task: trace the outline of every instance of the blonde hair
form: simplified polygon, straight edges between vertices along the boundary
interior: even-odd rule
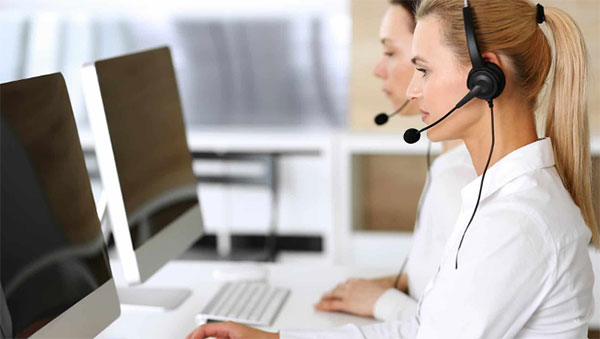
[[[584,40],[578,27],[569,15],[557,8],[545,8],[546,23],[549,27],[555,48],[553,53],[549,40],[536,21],[536,6],[526,0],[469,0],[472,11],[478,44],[481,52],[492,51],[510,58],[514,69],[515,84],[522,96],[522,100],[533,110],[537,108],[539,95],[552,68],[551,81],[549,81],[549,101],[546,116],[545,135],[551,138],[558,172],[566,189],[575,203],[579,207],[586,224],[592,232],[592,243],[600,249],[600,236],[592,205],[590,140],[587,110],[587,52]],[[460,61],[466,64],[470,63],[466,41],[462,14],[463,0],[422,0],[417,9],[416,16],[417,20],[429,15],[437,15],[444,24],[443,40],[454,52]]]

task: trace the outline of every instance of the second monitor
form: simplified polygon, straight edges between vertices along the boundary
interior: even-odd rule
[[[170,52],[166,47],[95,62],[84,68],[84,86],[95,142],[101,178],[106,192],[109,219],[112,225],[115,242],[129,283],[143,282],[169,260],[180,254],[201,235],[201,217],[198,204],[196,179],[193,173],[191,155],[188,149],[184,124]],[[274,320],[289,294],[289,289],[272,286],[264,281],[237,281],[225,285],[197,315],[197,321],[230,320],[257,325],[269,325]],[[146,305],[167,309],[173,308],[186,297],[169,292],[173,289],[144,292],[139,289],[119,289],[120,304]],[[254,267],[254,278],[264,279],[267,271],[261,267]],[[240,267],[235,266],[236,278],[248,278],[248,274],[242,274]],[[170,300],[170,305],[164,305],[161,300]]]
[[[199,206],[196,180],[192,168],[192,159],[188,148],[182,111],[169,49],[165,47],[144,52],[99,61],[83,66],[83,82],[86,104],[95,141],[95,149],[107,204],[107,213],[126,280],[131,284],[142,283],[167,262],[181,254],[202,235],[203,225]]]

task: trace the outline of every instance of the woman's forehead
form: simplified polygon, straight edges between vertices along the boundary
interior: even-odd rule
[[[380,39],[394,40],[408,36],[412,36],[411,27],[413,19],[407,11],[402,7],[398,5],[393,5],[389,7],[384,16],[380,28]]]
[[[442,43],[442,38],[441,21],[434,15],[428,15],[418,20],[413,37],[411,52],[411,58],[423,62],[431,62],[437,59],[453,56],[450,48]]]

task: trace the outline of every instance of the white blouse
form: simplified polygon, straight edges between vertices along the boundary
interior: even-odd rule
[[[379,320],[397,320],[407,316],[415,316],[418,302],[427,284],[434,275],[439,265],[442,252],[453,228],[460,209],[460,190],[477,176],[467,149],[464,143],[460,145],[437,157],[432,163],[419,206],[418,218],[406,267],[409,280],[409,296],[396,289],[389,289],[378,298],[374,308],[374,317]]]
[[[312,338],[571,338],[584,338],[587,334],[587,324],[593,313],[592,289],[594,280],[588,249],[591,233],[584,222],[579,209],[574,203],[556,171],[551,140],[546,138],[525,146],[504,157],[487,171],[479,208],[458,253],[458,245],[473,211],[481,181],[479,176],[461,191],[462,203],[455,227],[443,251],[439,268],[420,299],[417,315],[400,320],[359,327],[351,324],[327,331],[280,331],[281,339]],[[458,270],[454,266],[458,254]]]

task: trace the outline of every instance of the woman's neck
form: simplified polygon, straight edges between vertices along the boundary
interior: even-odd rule
[[[447,152],[457,147],[463,143],[463,140],[461,139],[456,139],[454,140],[442,141],[441,146],[442,146],[442,150],[441,152],[442,154]]]
[[[532,109],[522,109],[526,105],[514,104],[508,104],[500,102],[494,104],[494,119],[495,143],[492,157],[489,166],[490,168],[501,159],[515,150],[538,140],[535,124],[534,115]],[[491,144],[491,113],[488,111],[477,124],[473,129],[474,133],[464,137],[464,141],[470,153],[474,167],[478,175],[482,174],[489,156]]]

